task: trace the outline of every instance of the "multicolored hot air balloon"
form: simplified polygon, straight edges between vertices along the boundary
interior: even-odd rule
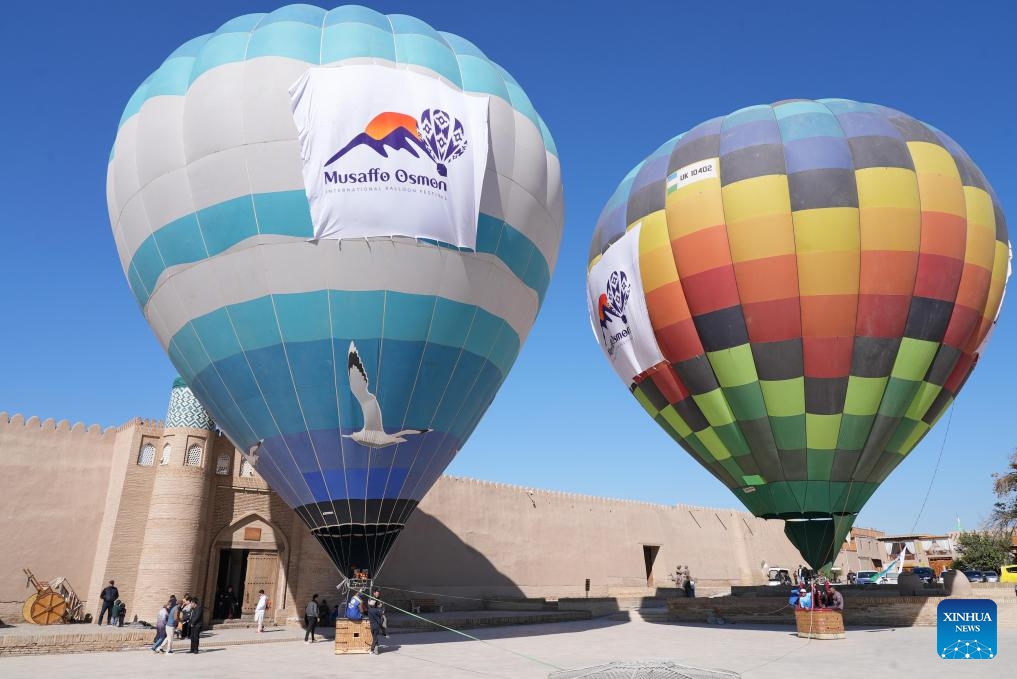
[[[890,108],[840,99],[756,105],[706,122],[664,144],[628,174],[602,212],[593,240],[588,266],[588,300],[595,333],[613,367],[653,419],[759,517],[785,519],[787,535],[814,568],[831,562],[862,505],[943,414],[970,375],[999,310],[1009,269],[1010,252],[1004,215],[986,178],[951,137]]]
[[[121,119],[108,167],[108,206],[121,262],[138,304],[181,375],[213,417],[275,491],[299,513],[345,576],[353,566],[376,573],[411,511],[471,435],[511,367],[538,313],[557,257],[564,222],[560,168],[551,135],[516,81],[469,42],[405,15],[383,15],[356,5],[332,10],[296,4],[270,13],[241,16],[177,49],[134,93]]]

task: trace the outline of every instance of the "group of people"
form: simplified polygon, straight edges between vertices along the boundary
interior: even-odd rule
[[[151,650],[156,653],[171,654],[174,636],[181,639],[190,638],[190,648],[189,653],[199,654],[200,635],[204,630],[205,611],[199,597],[188,594],[180,601],[172,594],[166,604],[159,610],[156,620],[156,635]]]
[[[227,620],[231,620],[235,618],[240,618],[240,607],[239,600],[234,591],[234,587],[230,586],[225,592],[220,593],[217,599],[215,613],[216,619]]]
[[[828,580],[822,583],[811,582],[798,584],[792,588],[788,603],[796,608],[804,610],[819,609],[835,610],[844,611],[844,599],[842,593],[832,587]]]
[[[110,580],[108,586],[101,592],[100,597],[102,604],[98,618],[97,625],[102,625],[104,616],[108,625],[123,627],[126,616],[126,605],[119,597],[119,592],[115,585],[114,581]]]
[[[798,586],[808,586],[812,580],[814,575],[812,570],[800,564],[793,575],[793,581],[791,584]]]
[[[380,598],[380,591],[376,589],[368,596],[356,591],[350,598],[345,611],[345,618],[354,621],[361,621],[366,617],[369,621],[372,635],[371,654],[380,654],[379,643],[382,636],[388,639],[387,618],[385,607]],[[314,596],[308,608],[316,601]],[[313,644],[313,629],[310,636]],[[305,622],[307,619],[307,610],[305,610]]]
[[[199,597],[186,594],[181,601],[173,593],[159,610],[156,617],[156,634],[150,649],[155,653],[173,654],[173,639],[190,639],[189,653],[199,653],[200,637],[205,628],[205,610]],[[378,654],[380,637],[388,637],[386,610],[380,599],[380,592],[376,588],[369,597],[357,591],[350,599],[345,612],[345,618],[356,621],[369,619],[372,635],[371,653]],[[318,594],[314,594],[304,609],[305,643],[314,643],[317,625],[333,624],[340,614],[339,604],[331,610],[326,599],[319,600]],[[102,606],[97,624],[102,625],[105,616],[109,625],[122,625],[127,608],[120,599],[114,581],[110,580],[108,585],[101,593]],[[219,596],[217,604],[217,613],[226,619],[239,616],[237,599],[231,586],[227,592]],[[264,590],[259,590],[254,616],[258,633],[264,632],[265,614],[272,604]]]
[[[676,587],[682,590],[687,598],[695,598],[695,581],[690,577],[689,565],[677,565],[674,577],[676,583]]]

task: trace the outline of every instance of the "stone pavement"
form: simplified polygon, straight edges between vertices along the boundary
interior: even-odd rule
[[[170,670],[186,672],[188,679],[206,677],[320,677],[334,674],[362,679],[488,677],[519,679],[546,677],[553,667],[572,668],[591,666],[617,660],[675,660],[689,665],[733,670],[748,679],[806,676],[817,679],[903,674],[931,678],[993,678],[1011,675],[1017,646],[1017,629],[999,630],[1000,658],[978,661],[940,660],[935,653],[936,630],[928,627],[848,629],[848,639],[832,641],[798,639],[787,626],[729,625],[720,626],[668,623],[634,614],[629,621],[604,619],[577,622],[481,629],[469,632],[483,641],[471,641],[446,631],[391,635],[381,656],[360,655],[334,656],[332,643],[307,644],[282,639],[290,633],[278,632],[279,643],[222,646],[196,656],[183,653],[158,657],[145,650],[99,653],[0,658],[0,676],[42,679],[49,677],[133,677]],[[234,634],[254,634],[247,630],[227,630],[231,639]]]
[[[89,624],[40,626],[23,624],[0,629],[0,657],[10,656],[128,650],[151,645],[155,629],[129,623],[122,628]],[[566,622],[591,619],[589,611],[510,611],[487,610],[483,611],[455,611],[425,614],[427,618],[443,626],[458,629]],[[203,635],[203,644],[211,648],[226,646],[298,640],[303,640],[304,631],[296,625],[285,626],[269,625],[264,634],[257,634],[250,623],[228,624],[213,627]],[[434,631],[436,627],[417,617],[392,612],[389,616],[389,626],[392,633]],[[318,627],[317,634],[334,640],[334,628]]]

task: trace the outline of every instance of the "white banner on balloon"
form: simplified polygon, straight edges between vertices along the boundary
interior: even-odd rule
[[[465,93],[433,77],[376,63],[331,67],[310,67],[290,89],[292,109],[300,140],[304,182],[314,226],[314,238],[339,239],[397,235],[432,239],[471,249],[476,248],[476,228],[488,152],[488,97]]]
[[[639,236],[642,224],[637,224],[611,245],[591,269],[587,278],[588,306],[595,335],[609,361],[627,386],[633,384],[633,378],[664,360],[654,336],[645,300],[639,265]]]

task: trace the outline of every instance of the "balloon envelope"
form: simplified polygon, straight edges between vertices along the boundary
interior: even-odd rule
[[[405,15],[383,15],[355,5],[332,10],[296,4],[271,13],[241,16],[179,47],[139,88],[126,106],[109,162],[107,189],[111,222],[122,264],[138,304],[181,375],[219,425],[278,494],[299,513],[345,575],[354,566],[376,572],[411,511],[467,440],[504,380],[538,312],[556,260],[562,226],[562,195],[557,154],[550,135],[517,82],[470,43]],[[347,146],[310,149],[314,136],[298,132],[298,114],[313,121],[321,112],[299,110],[300,89],[319,76],[365,80],[364,73],[411,79],[419,96],[467,101],[482,123],[464,137],[459,120],[438,109],[371,110],[366,118],[337,121],[361,131]],[[432,237],[414,211],[400,208],[405,193],[444,200],[460,169],[480,184],[464,189],[476,206],[461,234],[468,245]],[[360,162],[379,188],[362,204],[358,238],[341,237],[353,218],[332,208],[328,229],[315,221],[309,201],[360,178],[344,162]],[[344,93],[343,105],[363,107],[366,100],[395,95],[366,87]],[[324,173],[312,163],[315,152],[330,156]],[[321,192],[305,183],[304,171],[324,182]]]
[[[786,534],[815,568],[832,560],[862,505],[943,414],[967,379],[998,313],[1010,264],[1005,217],[985,177],[956,142],[934,128],[890,108],[838,99],[756,105],[706,122],[664,144],[628,174],[603,210],[591,246],[588,274],[588,301],[595,334],[616,371],[653,419],[759,517],[786,519]]]

